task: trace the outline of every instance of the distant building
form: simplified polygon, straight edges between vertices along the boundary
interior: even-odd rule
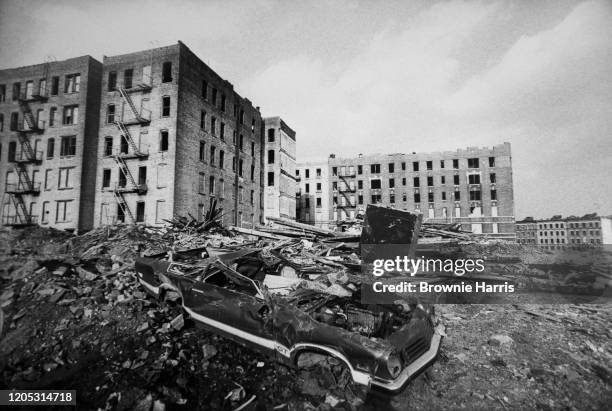
[[[329,228],[330,219],[329,218],[330,209],[329,190],[329,168],[327,162],[310,162],[299,164],[296,170],[296,177],[298,178],[299,186],[298,192],[296,197],[297,201],[297,217],[298,221],[324,228]]]
[[[533,219],[533,217],[528,217],[523,220],[516,222],[516,239],[519,244],[529,244],[536,245],[538,242],[538,228],[536,220]]]
[[[281,217],[296,220],[296,194],[298,187],[296,172],[296,133],[279,117],[264,118],[264,136],[265,140],[264,149],[264,217]]]
[[[8,226],[22,226],[36,224],[66,230],[90,230],[94,224],[93,205],[95,193],[96,153],[98,134],[102,64],[88,55],[61,61],[57,61],[0,71],[0,190],[3,198],[0,211],[2,224]]]
[[[551,219],[539,220],[537,222],[537,239],[539,245],[567,245],[567,238],[566,223],[560,215],[551,217]]]
[[[567,237],[569,245],[586,244],[612,244],[612,216],[598,216],[595,214],[588,214],[582,217],[576,217],[572,216],[565,219],[567,227]]]
[[[493,238],[515,239],[511,150],[509,142],[489,148],[471,148],[445,152],[427,153],[373,155],[344,158],[338,158],[332,154],[327,163],[329,178],[327,193],[329,199],[327,219],[333,227],[352,221],[359,215],[364,213],[367,204],[382,204],[393,208],[422,212],[426,221],[440,223],[461,223],[464,229]],[[299,164],[300,173],[306,165]],[[301,174],[302,182],[306,182],[305,176]]]

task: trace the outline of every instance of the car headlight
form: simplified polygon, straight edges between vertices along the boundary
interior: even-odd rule
[[[397,354],[393,353],[391,354],[390,354],[387,360],[387,366],[389,373],[392,377],[392,378],[396,378],[400,373],[402,369],[402,365],[400,357]]]

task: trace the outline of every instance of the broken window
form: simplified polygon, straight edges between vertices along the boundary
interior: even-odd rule
[[[164,83],[173,81],[172,80],[172,62],[167,61],[163,63],[162,70],[162,82]]]
[[[382,202],[382,198],[381,194],[372,194],[371,197],[371,202],[372,204],[376,204]]]
[[[322,169],[318,168],[316,170],[316,177],[321,177],[321,170]]]
[[[141,223],[145,221],[145,203],[144,201],[140,201],[136,203],[136,222],[140,222]]]
[[[65,78],[65,82],[64,93],[74,93],[79,92],[80,88],[80,74],[70,74],[72,75],[67,75]]]
[[[78,118],[78,109],[79,109],[78,105],[72,105],[70,106],[65,106],[63,112],[63,124],[66,125],[72,125],[77,124]]]
[[[110,124],[114,123],[115,121],[115,105],[113,104],[109,104],[107,107],[107,123]]]
[[[477,158],[469,158],[468,161],[468,168],[479,168],[479,159]]]
[[[490,176],[490,183],[494,184],[495,182],[496,184],[496,175],[495,173],[491,173]]]
[[[379,179],[372,179],[371,182],[371,189],[380,189],[381,187],[381,180]]]
[[[76,136],[63,136],[62,138],[61,136],[60,156],[72,156],[76,155]]]
[[[126,69],[124,72],[124,88],[127,89],[131,89],[133,85],[133,69]]]
[[[21,91],[21,86],[20,82],[15,82],[17,83],[13,83],[12,94],[12,99],[13,101],[17,101],[21,96],[20,97]]]
[[[103,169],[102,187],[104,188],[108,188],[110,187],[111,177],[111,170],[109,169]]]
[[[166,117],[170,116],[171,99],[170,96],[163,96],[162,99],[162,117]]]
[[[10,118],[9,130],[12,131],[16,131],[18,130],[19,118],[19,113],[17,112],[12,112]]]
[[[394,194],[390,194],[390,203],[393,204],[395,203],[395,196]]]
[[[489,163],[489,167],[495,167],[495,157],[489,157],[488,160]]]
[[[163,130],[161,131],[160,132],[160,151],[168,151],[169,143],[168,132],[167,130]]]
[[[117,74],[115,71],[111,71],[108,75],[108,83],[107,90],[109,91],[113,91],[116,89],[117,79]]]

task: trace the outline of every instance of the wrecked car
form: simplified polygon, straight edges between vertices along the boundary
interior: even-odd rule
[[[140,282],[149,293],[159,298],[167,291],[178,292],[185,315],[201,326],[239,343],[256,349],[289,366],[296,367],[302,354],[324,354],[343,364],[349,372],[354,383],[393,392],[401,390],[411,378],[427,367],[436,358],[442,337],[434,330],[432,315],[421,305],[369,305],[361,303],[358,291],[348,297],[322,293],[316,290],[301,288],[282,296],[270,293],[263,284],[264,273],[253,258],[248,258],[249,249],[207,259],[195,265],[144,258],[136,260],[136,270]]]

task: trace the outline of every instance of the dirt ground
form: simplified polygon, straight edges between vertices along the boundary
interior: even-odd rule
[[[244,409],[329,410],[491,409],[510,410],[536,409],[549,410],[609,409],[612,399],[612,305],[437,305],[436,310],[444,337],[439,357],[432,367],[409,384],[403,392],[393,396],[375,392],[365,393],[338,385],[334,379],[320,371],[289,369],[256,352],[182,321],[180,306],[174,301],[159,302],[146,295],[131,271],[118,269],[95,275],[86,265],[67,264],[65,256],[59,260],[65,238],[60,233],[54,242],[43,236],[38,244],[23,248],[17,239],[5,237],[0,298],[5,317],[0,339],[0,388],[77,389],[78,409],[136,410],[233,410],[255,397]],[[111,269],[122,264],[119,260],[109,263]]]

